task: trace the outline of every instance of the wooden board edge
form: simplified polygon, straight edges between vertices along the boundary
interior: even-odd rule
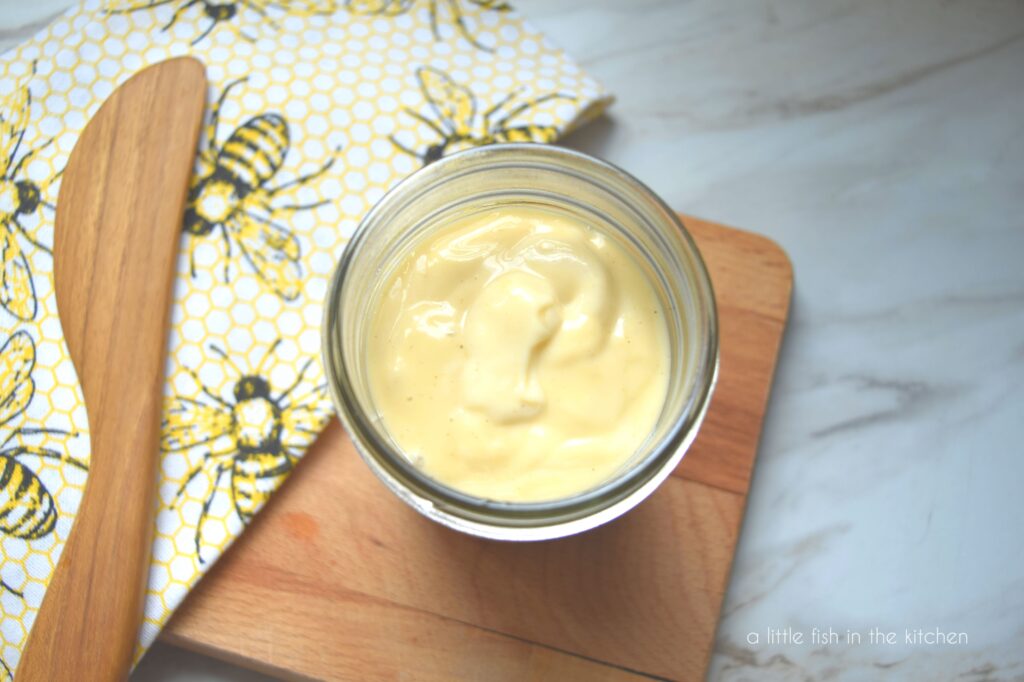
[[[318,679],[299,674],[293,671],[275,666],[237,653],[229,649],[219,648],[214,645],[205,643],[199,640],[190,638],[165,627],[157,638],[160,642],[174,647],[202,655],[265,675],[285,680],[299,682],[308,682]]]
[[[781,326],[772,351],[771,371],[767,383],[765,397],[761,414],[760,426],[751,456],[751,470],[748,477],[746,489],[741,492],[733,491],[739,499],[739,516],[734,533],[733,546],[730,559],[726,568],[725,587],[719,601],[719,618],[712,641],[712,646],[706,651],[703,668],[705,679],[710,668],[721,622],[721,609],[731,581],[735,562],[736,550],[743,537],[747,508],[759,457],[764,428],[770,408],[770,398],[777,374],[782,349],[789,325],[794,286],[794,271],[791,258],[778,242],[763,235],[716,223],[715,227],[735,233],[762,244],[766,252],[772,255],[781,271],[781,275],[785,286],[785,295],[782,308]]]
[[[663,681],[667,679],[648,672],[629,669],[616,664],[554,647],[547,644],[486,628],[473,624],[456,621],[446,616],[432,612],[421,612],[427,616],[441,619],[473,631],[474,635],[494,639],[513,647],[525,648],[524,657],[528,658],[529,675],[522,682],[547,682],[555,678],[561,682],[591,682],[596,679],[605,682],[647,682],[651,680]],[[188,651],[196,653],[268,676],[290,681],[305,682],[324,679],[274,665],[260,659],[232,649],[217,646],[166,628],[158,637],[160,642]],[[558,670],[557,678],[544,671]]]
[[[788,252],[775,240],[762,234],[680,213],[679,216],[684,226],[697,242],[700,250],[701,237],[706,238],[708,229],[719,242],[726,233],[733,242],[750,244],[750,249],[768,256],[763,263],[773,272],[775,280],[782,284],[782,294],[777,303],[779,307],[778,314],[771,317],[785,323],[789,317],[794,281],[794,268]]]
[[[694,240],[699,250],[704,242],[727,242],[742,244],[745,251],[757,255],[760,267],[767,270],[770,278],[778,291],[778,296],[770,302],[772,313],[749,309],[738,309],[733,306],[723,306],[720,300],[716,300],[719,317],[723,317],[723,310],[729,310],[762,319],[765,324],[778,325],[778,332],[772,336],[774,346],[768,349],[770,358],[769,371],[763,390],[757,434],[749,454],[750,466],[746,476],[739,480],[713,480],[706,476],[694,475],[681,464],[671,475],[746,496],[749,492],[753,471],[757,458],[762,433],[783,344],[789,324],[794,290],[794,269],[789,255],[778,242],[762,234],[681,213],[677,213],[684,227]],[[710,259],[702,253],[705,263]]]

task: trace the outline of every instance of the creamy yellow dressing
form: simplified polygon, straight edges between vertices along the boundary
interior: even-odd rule
[[[584,491],[606,480],[633,455],[653,429],[667,392],[669,356],[665,316],[654,288],[639,264],[614,242],[576,219],[532,207],[505,207],[467,217],[447,226],[408,253],[386,282],[373,313],[367,357],[371,391],[384,425],[405,454],[427,474],[454,488],[480,497],[506,501],[536,501],[560,498]]]

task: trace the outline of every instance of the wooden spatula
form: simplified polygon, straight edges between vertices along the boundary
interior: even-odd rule
[[[16,670],[18,682],[125,679],[129,671],[141,622],[153,531],[165,354],[173,280],[187,190],[203,115],[207,83],[201,62],[180,57],[148,67],[119,87],[87,125],[68,159],[59,192],[54,233],[55,292],[65,338],[84,393],[91,441],[90,471],[82,503]]]

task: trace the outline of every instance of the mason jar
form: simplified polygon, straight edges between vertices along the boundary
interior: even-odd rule
[[[640,181],[613,165],[572,150],[540,144],[502,144],[470,149],[444,158],[417,171],[389,191],[363,219],[337,265],[325,303],[321,343],[329,390],[341,419],[362,459],[393,493],[422,514],[453,529],[488,538],[506,540],[542,540],[578,533],[612,520],[640,503],[672,472],[694,440],[709,405],[719,366],[716,304],[706,267],[694,242],[673,211]],[[419,469],[389,434],[386,422],[374,404],[367,365],[369,328],[382,287],[405,254],[444,226],[476,212],[529,205],[573,217],[614,240],[645,269],[665,312],[669,344],[668,391],[659,416],[647,438],[610,477],[589,490],[564,498],[537,502],[510,502],[474,497],[444,484]]]

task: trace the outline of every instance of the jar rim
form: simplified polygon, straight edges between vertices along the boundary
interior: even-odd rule
[[[398,183],[364,216],[335,267],[324,306],[321,347],[332,400],[361,457],[394,493],[422,513],[449,526],[476,535],[501,539],[544,539],[577,533],[615,518],[645,499],[671,472],[692,443],[706,412],[718,373],[718,324],[714,295],[707,269],[694,241],[678,217],[651,189],[627,172],[607,162],[568,148],[528,143],[512,143],[473,148],[454,153],[420,169]],[[702,311],[703,354],[699,359],[692,393],[672,416],[668,429],[660,439],[645,446],[645,452],[633,465],[593,488],[574,495],[553,500],[518,502],[485,499],[453,488],[419,470],[383,433],[354,394],[351,372],[359,359],[347,358],[341,336],[342,301],[348,273],[364,241],[396,202],[406,201],[411,193],[426,191],[437,183],[458,181],[458,173],[499,171],[503,164],[543,163],[550,171],[585,172],[626,192],[627,203],[645,203],[656,211],[659,229],[672,230],[682,238],[687,258],[686,264],[698,285],[697,298]]]

